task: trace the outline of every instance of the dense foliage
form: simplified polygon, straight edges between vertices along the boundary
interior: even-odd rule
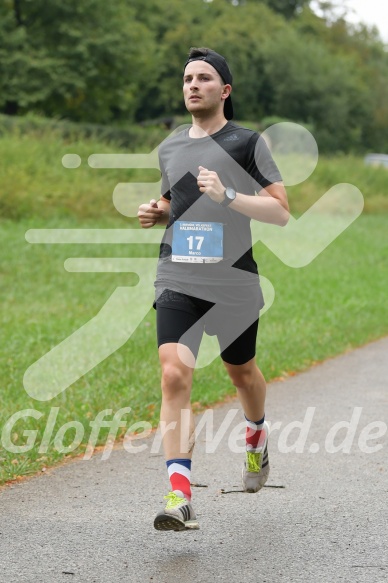
[[[31,112],[58,118],[104,124],[119,124],[184,114],[181,87],[182,66],[190,46],[210,46],[227,56],[234,74],[233,96],[237,119],[265,122],[266,118],[276,116],[307,124],[313,131],[323,151],[388,150],[388,53],[375,32],[363,26],[356,28],[341,17],[334,17],[327,1],[324,16],[318,16],[310,9],[308,0],[145,0],[49,0],[3,0],[0,6],[0,112],[15,116]]]

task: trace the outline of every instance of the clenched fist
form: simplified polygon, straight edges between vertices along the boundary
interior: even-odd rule
[[[225,188],[221,182],[219,178],[217,173],[209,170],[199,165],[199,174],[197,178],[197,182],[199,189],[202,193],[206,194],[215,202],[220,203],[224,200],[225,196],[224,197]]]
[[[149,204],[144,204],[140,205],[137,215],[142,228],[148,228],[153,227],[157,223],[158,223],[164,213],[163,209],[159,208],[157,203],[153,198]]]

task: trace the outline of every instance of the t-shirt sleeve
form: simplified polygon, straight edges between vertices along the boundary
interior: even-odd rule
[[[159,153],[159,165],[161,173],[162,180],[161,187],[161,196],[165,199],[169,201],[171,200],[170,184],[167,175],[161,154]]]
[[[256,192],[273,183],[282,181],[282,177],[276,164],[263,137],[255,132],[247,144],[246,155],[246,169],[247,171],[253,179],[253,184]]]

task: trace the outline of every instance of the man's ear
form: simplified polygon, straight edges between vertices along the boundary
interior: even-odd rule
[[[222,95],[223,100],[228,98],[232,91],[232,86],[229,84],[225,84],[224,87]]]

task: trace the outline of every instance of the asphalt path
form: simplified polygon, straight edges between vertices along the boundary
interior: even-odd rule
[[[306,372],[268,385],[267,416],[272,428],[269,445],[271,472],[267,486],[257,494],[241,493],[240,474],[243,459],[241,433],[242,414],[236,400],[207,412],[196,420],[199,427],[192,472],[193,504],[198,516],[201,530],[190,532],[160,532],[153,529],[153,516],[164,505],[163,496],[170,489],[157,433],[132,443],[132,452],[118,446],[105,461],[98,453],[90,459],[72,462],[16,485],[0,489],[0,581],[5,583],[93,583],[150,582],[154,583],[229,582],[233,583],[284,582],[359,582],[382,583],[388,581],[388,474],[387,470],[388,376],[388,342],[386,338],[315,366]]]

